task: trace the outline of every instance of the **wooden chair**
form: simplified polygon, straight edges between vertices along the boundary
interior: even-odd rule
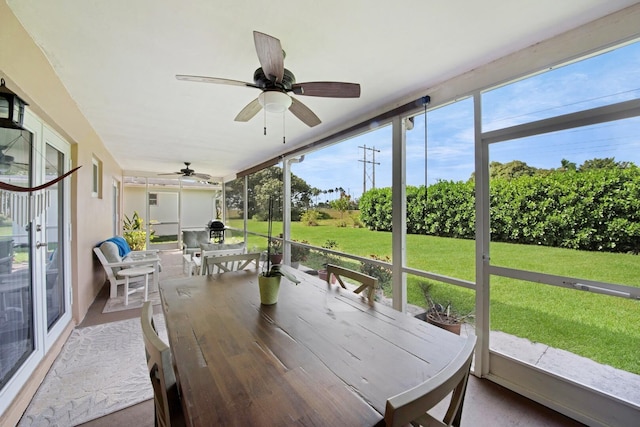
[[[476,341],[476,336],[470,336],[460,353],[438,374],[419,385],[407,391],[392,397],[387,400],[384,419],[387,427],[397,427],[406,425],[410,423],[414,426],[460,426],[463,403],[471,364]],[[432,408],[452,392],[451,400],[443,421],[439,421],[426,412]]]
[[[346,277],[361,283],[361,286],[354,290],[354,293],[359,293],[368,288],[368,297],[370,302],[373,302],[375,290],[378,286],[378,279],[368,275],[352,270],[331,264],[327,264],[327,276],[326,280],[329,285],[332,273],[337,279],[342,288],[347,289],[341,277]]]
[[[124,277],[117,277],[117,273],[120,269],[145,266],[150,266],[154,268],[154,275],[159,274],[160,268],[159,258],[157,256],[157,251],[137,251],[133,252],[127,257],[123,259],[117,255],[117,249],[113,243],[109,242],[104,242],[98,247],[94,247],[94,252],[102,265],[110,284],[110,298],[115,298],[117,295],[117,285],[124,285],[126,281]],[[155,260],[151,261],[148,259],[134,259],[138,255],[142,256],[149,255],[156,255]],[[145,280],[145,275],[142,274],[134,278],[129,278],[133,282]]]
[[[203,263],[202,270],[205,274],[222,273],[232,271],[242,270],[248,267],[252,262],[255,263],[255,269],[259,269],[259,263],[261,254],[257,252],[255,253],[246,253],[226,254],[203,257]]]
[[[142,309],[141,322],[147,362],[150,378],[154,391],[155,417],[155,427],[185,426],[185,422],[180,401],[178,386],[173,368],[170,348],[158,336],[153,320],[153,311],[151,302],[145,302]]]

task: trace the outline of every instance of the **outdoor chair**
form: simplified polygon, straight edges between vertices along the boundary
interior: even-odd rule
[[[212,259],[217,257],[239,255],[246,255],[246,247],[243,242],[240,244],[229,245],[219,244],[201,245],[201,263],[200,274],[203,275],[218,273],[226,271],[224,269],[220,269]],[[232,264],[237,261],[229,261],[227,266],[224,267],[228,270],[234,269]]]
[[[153,311],[151,302],[145,302],[142,308],[141,323],[148,369],[154,392],[155,420],[155,426],[165,427],[186,425],[181,407],[178,385],[173,367],[171,351],[168,345],[162,341],[158,334],[153,321]]]
[[[238,243],[204,243],[199,245],[201,251],[209,251],[228,250],[232,250],[241,249],[246,251],[246,246],[244,242]]]
[[[157,251],[131,251],[124,257],[121,256],[117,245],[111,241],[104,241],[98,246],[94,248],[94,252],[98,258],[105,272],[110,284],[110,298],[117,298],[117,287],[120,285],[125,285],[126,281],[125,277],[118,277],[117,273],[120,269],[147,266],[154,267],[155,270],[153,274],[159,274],[161,266],[158,260],[152,261],[143,257],[155,254],[157,257]],[[129,278],[130,282],[139,282],[145,279],[145,273],[138,276]]]
[[[409,424],[416,426],[460,426],[463,403],[467,385],[468,377],[476,342],[476,336],[469,336],[465,345],[458,355],[441,371],[433,377],[413,388],[388,399],[386,405],[384,420],[387,427],[397,427]],[[443,421],[437,420],[426,412],[432,408],[441,401],[451,393],[451,400]]]
[[[327,264],[327,273],[326,280],[328,284],[330,283],[332,274],[338,281],[342,288],[347,289],[345,284],[343,281],[343,277],[349,278],[362,284],[358,288],[354,290],[354,293],[359,293],[368,288],[368,297],[370,302],[374,302],[374,293],[378,286],[378,279],[374,277],[352,270],[332,264]]]
[[[226,254],[210,256],[206,256],[202,259],[204,274],[222,273],[232,271],[236,271],[245,269],[254,263],[256,271],[259,267],[259,263],[261,254],[260,252],[254,253],[246,253]],[[239,250],[232,250],[228,252],[235,252]]]
[[[206,244],[210,242],[209,232],[206,230],[200,230],[196,231],[192,230],[182,230],[182,245],[183,255],[192,255],[200,252],[200,244]]]

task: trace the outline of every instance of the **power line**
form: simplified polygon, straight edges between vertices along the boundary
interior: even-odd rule
[[[375,166],[381,164],[375,161],[375,153],[381,151],[374,148],[376,147],[368,147],[365,145],[357,147],[363,149],[363,160],[359,160],[359,162],[363,162],[363,195],[367,190],[367,165],[370,164],[372,165],[372,174],[371,178],[372,184],[372,188],[375,188]],[[372,155],[372,160],[367,160],[367,151],[371,151]]]
[[[508,121],[519,118],[529,116],[534,116],[532,120],[539,119],[535,114],[566,108],[568,107],[600,100],[608,98],[614,98],[612,103],[616,101],[616,97],[629,94],[640,90],[640,87],[601,96],[589,98],[582,100],[577,100],[577,101],[564,104],[555,105],[550,107],[523,113],[511,116],[496,118],[491,122],[484,125],[485,127],[489,128],[501,122]]]

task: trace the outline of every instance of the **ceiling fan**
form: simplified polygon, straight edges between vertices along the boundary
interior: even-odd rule
[[[0,145],[0,173],[9,173],[10,171],[13,173],[23,170],[28,170],[30,164],[15,161],[15,157],[11,155],[6,154],[5,151],[9,150],[13,145],[14,141],[8,145]]]
[[[14,157],[6,154],[3,152],[10,147],[6,146],[0,146],[0,169],[5,170],[5,171],[9,169],[14,162]]]
[[[261,109],[271,112],[283,112],[287,109],[308,126],[312,127],[321,123],[317,115],[301,102],[287,94],[291,92],[298,95],[339,98],[358,98],[360,94],[360,85],[356,83],[332,82],[316,82],[296,83],[294,74],[284,67],[285,54],[278,39],[263,33],[254,31],[254,41],[258,58],[261,66],[254,73],[254,83],[240,81],[221,78],[189,75],[175,75],[178,80],[242,86],[259,89],[263,92],[254,100],[241,110],[234,120],[241,122],[246,122],[253,118]]]
[[[210,180],[211,176],[207,174],[197,173],[189,167],[192,162],[184,162],[185,168],[180,169],[180,171],[171,173],[164,173],[158,175],[179,175],[183,177],[189,177],[196,178],[204,180]]]

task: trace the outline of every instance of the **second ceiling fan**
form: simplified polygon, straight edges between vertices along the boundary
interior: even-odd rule
[[[360,85],[356,83],[334,82],[316,82],[296,83],[294,74],[284,67],[284,52],[278,39],[260,32],[254,31],[254,41],[258,58],[261,66],[254,73],[254,83],[240,81],[221,78],[189,75],[175,75],[178,80],[202,82],[249,87],[263,90],[260,95],[241,110],[234,120],[242,122],[246,122],[253,118],[263,108],[271,112],[283,112],[287,109],[305,124],[311,127],[318,125],[322,121],[306,105],[287,94],[291,92],[297,95],[338,98],[358,98],[360,94]]]
[[[212,178],[209,174],[197,173],[192,169],[190,167],[191,162],[184,162],[185,168],[179,169],[181,170],[177,172],[167,173],[162,173],[158,175],[176,175],[189,178],[197,178],[203,180],[209,180]]]

